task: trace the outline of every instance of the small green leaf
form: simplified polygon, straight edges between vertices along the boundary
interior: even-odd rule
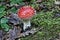
[[[0,5],[0,13],[4,11],[5,10],[5,6]]]
[[[1,26],[4,30],[5,31],[9,31],[9,27],[10,28],[7,24],[2,23]]]
[[[2,18],[1,21],[1,23],[7,23],[8,21],[8,19],[6,18]]]
[[[6,15],[6,11],[2,11],[4,12],[0,12],[0,18],[5,15]]]
[[[0,5],[0,18],[5,15],[6,11],[3,10],[5,10],[5,6]]]
[[[6,24],[8,21],[8,19],[6,18],[2,18],[1,21],[1,28],[5,29],[4,30],[4,31],[8,31],[10,27]]]
[[[24,1],[22,0],[10,0],[11,2],[10,3],[11,5],[18,4],[22,3]]]
[[[17,9],[14,7],[9,10],[7,11],[15,13],[17,12]]]

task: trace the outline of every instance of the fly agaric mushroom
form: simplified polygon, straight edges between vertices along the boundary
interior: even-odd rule
[[[34,16],[36,11],[35,10],[35,9],[30,6],[25,6],[21,7],[18,11],[18,17],[22,19],[23,25],[24,25],[23,28],[24,32],[28,27],[31,27],[30,19]]]

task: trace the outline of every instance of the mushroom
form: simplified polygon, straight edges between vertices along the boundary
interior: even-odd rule
[[[21,7],[18,11],[18,13],[17,13],[19,18],[22,20],[23,24],[23,29],[25,32],[26,29],[31,27],[30,19],[31,21],[31,19],[36,13],[35,9],[30,6],[25,6]]]

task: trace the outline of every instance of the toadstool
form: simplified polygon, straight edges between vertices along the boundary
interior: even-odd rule
[[[22,7],[18,10],[18,14],[17,12],[19,19],[20,17],[23,23],[23,28],[24,32],[28,27],[32,27],[31,26],[30,20],[36,13],[35,9],[30,6],[24,6]]]

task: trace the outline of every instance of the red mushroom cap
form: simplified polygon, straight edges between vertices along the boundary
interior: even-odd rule
[[[18,11],[18,17],[22,19],[29,19],[34,16],[35,12],[34,8],[33,8],[30,6],[25,6],[21,7]]]

